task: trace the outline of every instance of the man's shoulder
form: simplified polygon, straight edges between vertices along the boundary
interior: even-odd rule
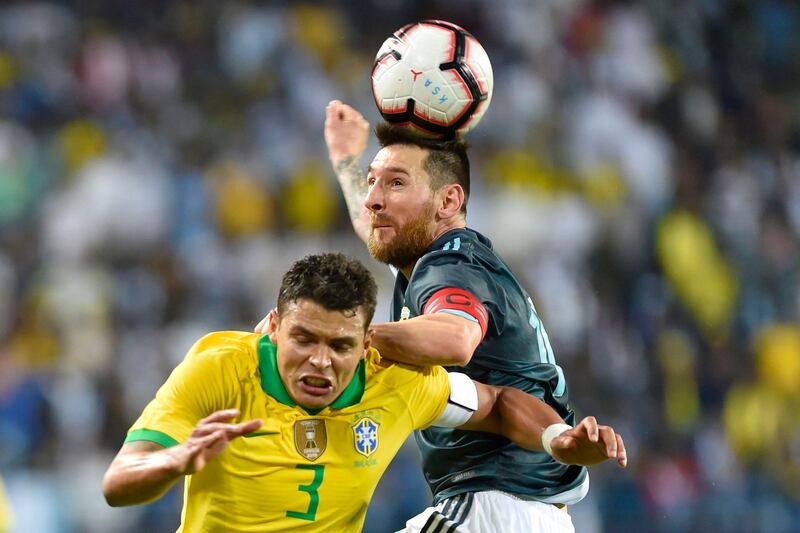
[[[258,363],[258,345],[261,335],[256,333],[237,331],[215,331],[205,335],[195,342],[187,356],[187,360],[219,366],[232,366],[243,370],[253,368]]]
[[[436,239],[428,250],[420,259],[421,264],[457,264],[467,262],[471,263],[480,262],[480,258],[497,257],[490,240],[474,230],[467,228],[460,228],[449,231]]]
[[[446,249],[432,250],[422,256],[415,266],[408,285],[417,287],[431,283],[436,284],[443,282],[452,282],[474,280],[476,276],[482,279],[491,275],[492,270],[488,267],[496,262],[471,242],[460,246],[456,249]]]
[[[410,386],[419,380],[431,377],[440,372],[446,372],[441,366],[420,366],[402,363],[381,357],[378,351],[373,348],[367,358],[367,366],[366,373],[367,385],[380,386],[391,390],[395,390]]]
[[[506,312],[506,306],[510,297],[514,302],[511,307],[520,307],[519,298],[524,298],[528,295],[509,267],[493,249],[489,240],[476,231],[469,229],[461,229],[449,232],[440,237],[430,251],[417,262],[403,294],[405,304],[413,313],[420,314],[429,297],[444,288],[454,288],[466,291],[486,305],[491,302],[493,314]]]
[[[202,351],[210,353],[231,353],[240,350],[249,350],[256,349],[261,335],[257,333],[229,330],[231,331],[216,331],[208,333],[201,337],[195,344],[193,348],[198,351]]]

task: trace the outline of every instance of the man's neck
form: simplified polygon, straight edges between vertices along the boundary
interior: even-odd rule
[[[448,232],[454,229],[462,229],[466,227],[466,222],[463,217],[459,216],[453,221],[449,223],[443,223],[439,226],[438,226],[430,243],[431,244],[437,240],[443,235]]]
[[[462,229],[466,227],[466,223],[464,217],[460,217],[452,223],[442,224],[437,227],[432,238],[428,244],[428,248],[443,235],[448,232],[455,229]],[[416,264],[419,259],[419,256],[414,262],[407,266],[399,269],[402,274],[409,280]]]

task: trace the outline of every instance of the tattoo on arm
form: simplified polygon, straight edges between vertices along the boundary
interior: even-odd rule
[[[362,210],[362,204],[367,192],[367,185],[363,175],[359,167],[358,160],[355,156],[347,156],[334,164],[334,169],[343,192],[350,216],[352,221],[359,218]]]

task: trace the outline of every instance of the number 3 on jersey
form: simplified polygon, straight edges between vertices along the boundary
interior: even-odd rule
[[[558,374],[558,383],[553,393],[556,397],[564,395],[566,385],[563,370],[556,364],[554,354],[548,336],[540,319],[531,298],[527,298],[530,310],[529,319],[529,323],[534,330],[536,334],[541,363],[554,365]]]
[[[311,521],[316,520],[316,514],[319,503],[319,495],[318,490],[323,480],[324,472],[324,465],[307,465],[301,464],[296,466],[297,469],[310,470],[314,471],[314,476],[310,485],[299,485],[297,490],[309,493],[310,499],[309,506],[305,512],[287,511],[285,516]]]

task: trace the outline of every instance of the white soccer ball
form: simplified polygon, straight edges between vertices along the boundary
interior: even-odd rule
[[[489,58],[482,46],[470,33],[455,24],[438,20],[426,20],[404,26],[385,41],[377,54],[372,74],[372,90],[378,109],[385,120],[391,124],[413,128],[426,137],[452,139],[463,135],[475,127],[490,105],[493,86],[493,74]]]

